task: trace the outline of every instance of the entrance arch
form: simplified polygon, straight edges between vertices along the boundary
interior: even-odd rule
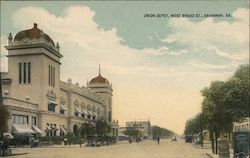
[[[74,124],[73,128],[73,132],[75,136],[78,136],[79,134],[79,130],[77,124]]]

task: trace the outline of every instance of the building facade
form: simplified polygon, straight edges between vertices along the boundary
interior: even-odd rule
[[[250,132],[250,117],[247,117],[243,118],[241,122],[234,122],[233,125],[233,132]]]
[[[151,125],[150,121],[146,121],[142,120],[144,121],[130,121],[126,122],[126,128],[127,130],[131,129],[135,129],[140,131],[142,137],[149,138],[151,137]],[[122,128],[121,129],[122,131]]]
[[[39,133],[43,136],[49,135],[52,136],[62,136],[69,132],[74,132],[79,129],[82,123],[86,122],[90,122],[94,123],[98,120],[103,120],[117,128],[117,124],[112,119],[112,94],[113,90],[111,85],[108,80],[103,77],[100,72],[100,67],[98,76],[94,78],[85,86],[81,86],[77,83],[72,83],[71,78],[66,82],[60,81],[60,68],[62,55],[60,51],[60,47],[58,43],[55,44],[53,40],[46,34],[38,28],[37,24],[34,24],[34,28],[18,32],[13,38],[11,34],[9,34],[8,45],[4,47],[8,50],[8,73],[2,73],[3,103],[8,107],[12,119],[9,119],[9,131],[14,132],[31,132]]]

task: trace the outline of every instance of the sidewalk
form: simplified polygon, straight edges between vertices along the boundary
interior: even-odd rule
[[[212,149],[210,148],[204,148],[203,146],[203,148],[199,145],[195,145],[193,144],[195,147],[200,149],[204,151],[204,153],[207,153],[205,154],[211,158],[219,158],[219,155],[214,153],[212,153]],[[230,158],[233,158],[233,149],[229,149],[230,154]]]

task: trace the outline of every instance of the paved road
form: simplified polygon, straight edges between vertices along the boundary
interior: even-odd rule
[[[79,146],[73,146],[67,147],[59,146],[51,148],[38,148],[34,149],[28,148],[21,148],[13,149],[13,153],[26,153],[28,154],[11,156],[11,157],[16,158],[206,158],[205,150],[196,148],[190,144],[186,144],[181,141],[171,143],[171,140],[162,140],[159,145],[153,141],[149,140],[144,142],[136,143],[128,144],[128,143],[112,145],[113,146],[93,147],[84,147],[80,148]]]

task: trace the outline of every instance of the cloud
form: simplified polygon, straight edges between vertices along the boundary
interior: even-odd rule
[[[93,19],[95,12],[89,8],[84,6],[69,6],[64,13],[64,16],[57,17],[46,10],[42,8],[32,7],[25,7],[18,10],[12,15],[13,21],[15,26],[21,29],[25,29],[30,28],[33,22],[38,22],[38,27],[42,29],[48,34],[55,40],[60,42],[61,48],[61,52],[64,56],[63,61],[64,61],[62,66],[67,69],[67,67],[72,68],[72,64],[77,67],[81,69],[85,69],[97,67],[98,63],[105,67],[109,65],[128,66],[126,67],[136,66],[140,60],[140,56],[137,50],[133,50],[127,46],[120,44],[121,38],[117,34],[116,27],[109,30],[104,30],[96,24]],[[37,16],[33,16],[34,13]]]
[[[183,44],[190,48],[189,51],[194,51],[199,52],[204,54],[215,53],[218,57],[233,60],[243,61],[247,62],[248,58],[249,49],[248,45],[249,41],[249,10],[241,8],[236,10],[233,14],[234,21],[230,22],[222,21],[215,21],[214,18],[207,18],[199,22],[194,22],[186,18],[176,19],[170,19],[167,25],[174,30],[173,33],[169,34],[166,38],[162,40],[164,43],[169,44],[174,43]]]
[[[33,22],[38,22],[38,27],[42,29],[56,41],[59,41],[63,56],[63,70],[68,71],[72,64],[76,65],[80,69],[96,69],[99,62],[105,68],[105,70],[114,74],[121,74],[121,68],[125,74],[132,74],[136,70],[142,73],[148,74],[156,67],[151,65],[157,65],[157,57],[172,56],[179,56],[180,59],[196,52],[201,52],[207,54],[214,52],[217,56],[231,60],[236,60],[240,62],[246,61],[248,36],[248,26],[247,9],[238,9],[233,13],[233,17],[237,20],[231,23],[223,21],[216,22],[211,18],[207,18],[200,22],[193,22],[186,18],[176,19],[170,19],[167,25],[175,31],[161,41],[168,44],[177,43],[186,45],[188,47],[179,50],[171,49],[167,46],[163,46],[156,49],[152,48],[146,48],[141,50],[133,49],[125,45],[121,44],[122,38],[117,35],[117,29],[113,28],[109,30],[102,29],[93,19],[96,13],[88,7],[84,6],[75,5],[65,8],[63,16],[56,16],[43,8],[35,7],[24,7],[16,11],[12,17],[14,26],[20,30],[30,28]],[[78,74],[71,74],[78,80],[80,79]],[[189,63],[190,59],[186,58],[184,62]],[[171,73],[168,69],[162,74]],[[150,69],[141,69],[142,65]],[[152,39],[152,36],[148,35],[148,38]],[[245,46],[237,49],[241,45]],[[227,47],[233,47],[229,50]],[[61,76],[65,79],[67,76]],[[154,34],[159,35],[156,31]],[[82,75],[87,75],[87,73]]]

